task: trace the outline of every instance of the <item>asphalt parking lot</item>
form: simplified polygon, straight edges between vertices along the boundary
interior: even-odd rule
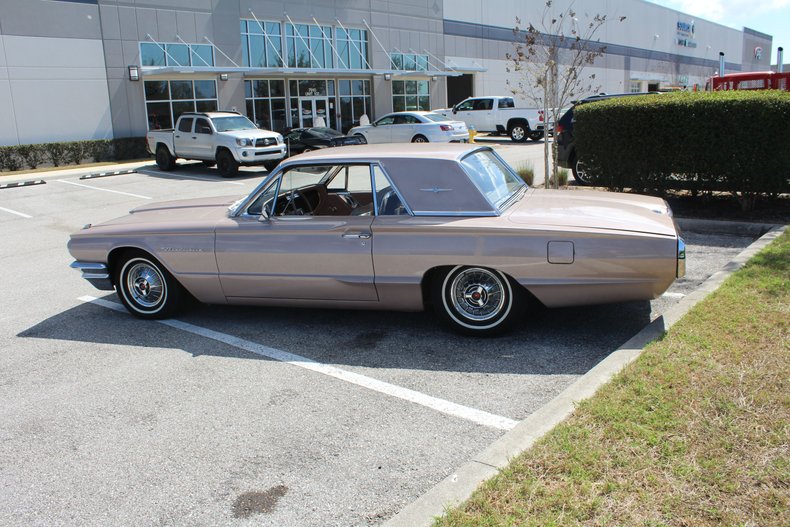
[[[95,290],[68,267],[67,236],[85,224],[124,215],[132,207],[156,200],[248,193],[266,173],[250,170],[229,181],[196,164],[165,174],[150,166],[136,173],[82,181],[77,175],[47,179],[43,185],[0,190],[2,318],[0,325],[0,525],[109,524],[326,526],[379,525],[559,393],[752,242],[752,237],[687,233],[688,274],[657,301],[598,307],[531,311],[516,331],[497,339],[468,339],[442,330],[430,314],[197,306],[174,321],[146,323],[118,310],[116,296]],[[543,144],[524,146],[534,156]]]

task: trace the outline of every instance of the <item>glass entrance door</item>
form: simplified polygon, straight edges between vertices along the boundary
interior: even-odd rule
[[[329,106],[328,97],[300,97],[299,127],[304,128],[316,127],[319,124],[331,127],[328,110]],[[323,124],[319,123],[319,118],[323,119]]]

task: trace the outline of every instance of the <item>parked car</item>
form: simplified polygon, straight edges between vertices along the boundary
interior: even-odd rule
[[[574,108],[580,105],[607,99],[639,95],[659,94],[661,92],[646,92],[638,93],[598,94],[578,101],[574,101],[573,105],[564,113],[555,126],[555,138],[557,146],[558,160],[558,165],[562,167],[571,169],[575,180],[582,185],[590,185],[590,180],[585,173],[583,160],[580,160],[576,151],[573,131],[575,119],[574,118]]]
[[[240,165],[262,165],[268,170],[273,169],[286,154],[286,148],[281,134],[275,132],[259,129],[246,117],[236,112],[219,111],[215,112],[195,113],[191,112],[182,114],[178,118],[175,129],[149,131],[147,135],[147,149],[155,156],[157,164],[161,170],[168,171],[174,169],[178,158],[200,160],[207,166],[217,165],[218,172],[225,178],[236,174]]]
[[[449,109],[435,110],[435,112],[465,122],[468,127],[473,127],[478,132],[507,133],[514,142],[524,142],[527,138],[536,141],[544,137],[545,127],[543,111],[537,108],[516,108],[513,97],[493,96],[491,97],[476,97],[468,98]]]
[[[121,301],[132,314],[146,319],[171,317],[189,296],[211,304],[300,306],[418,311],[430,305],[448,325],[461,332],[476,335],[497,334],[521,318],[526,299],[531,296],[550,307],[652,299],[662,294],[685,270],[685,249],[665,200],[635,195],[530,189],[491,148],[478,145],[390,145],[354,146],[319,150],[289,158],[246,197],[205,198],[145,205],[132,210],[128,216],[85,227],[71,236],[68,248],[84,278],[101,290],[116,290]]]
[[[410,111],[408,112],[397,112],[388,114],[368,125],[354,127],[349,131],[349,135],[363,137],[367,143],[395,143],[412,142],[416,143],[433,142],[467,142],[469,138],[468,130],[465,124],[432,112],[418,111]]]
[[[284,135],[284,140],[286,144],[288,157],[310,151],[322,148],[360,144],[364,144],[364,138],[359,136],[353,136],[345,135],[331,128],[325,127],[316,127],[312,128],[298,128],[292,129]]]

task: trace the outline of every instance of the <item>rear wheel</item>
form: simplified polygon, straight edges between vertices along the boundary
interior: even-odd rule
[[[136,250],[126,252],[122,257],[117,267],[115,275],[115,282],[118,296],[129,312],[137,317],[145,319],[155,319],[168,318],[175,313],[186,295],[182,287],[168,271],[161,264],[148,254],[142,251]]]
[[[512,141],[517,142],[522,142],[526,141],[527,136],[528,132],[528,127],[521,123],[517,123],[511,125],[508,132],[510,137]]]
[[[513,286],[508,278],[502,272],[480,267],[458,266],[451,270],[441,279],[435,281],[433,289],[433,301],[439,315],[446,324],[454,330],[467,335],[488,336],[499,334],[508,329],[514,321],[521,315],[523,303],[522,292]]]
[[[412,138],[411,142],[414,143],[425,143],[429,142],[427,138],[425,136],[421,135],[417,135]]]
[[[232,154],[226,150],[220,150],[217,154],[217,167],[219,172],[222,177],[231,177],[237,175],[239,166],[238,162],[234,159]]]
[[[156,162],[159,168],[164,171],[169,171],[174,169],[176,164],[175,159],[170,153],[168,148],[165,145],[161,144],[157,147],[155,156]]]
[[[571,166],[574,178],[578,184],[586,186],[591,185],[591,180],[589,174],[587,173],[583,162],[578,160],[575,154],[571,161]]]

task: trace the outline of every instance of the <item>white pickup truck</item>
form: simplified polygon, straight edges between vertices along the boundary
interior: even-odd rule
[[[534,141],[540,140],[544,135],[544,127],[543,110],[535,108],[516,108],[513,97],[501,96],[491,96],[489,97],[476,97],[468,98],[449,109],[435,110],[435,112],[451,118],[465,122],[469,128],[473,127],[478,132],[490,132],[507,133],[514,142],[524,142],[528,138]]]
[[[224,177],[230,177],[236,174],[240,165],[263,165],[269,172],[285,157],[287,148],[280,133],[259,129],[246,117],[236,112],[217,111],[213,112],[180,114],[175,129],[149,131],[147,135],[147,146],[150,153],[154,154],[159,168],[165,171],[173,170],[177,158],[200,160],[207,166],[217,165],[218,172]]]

